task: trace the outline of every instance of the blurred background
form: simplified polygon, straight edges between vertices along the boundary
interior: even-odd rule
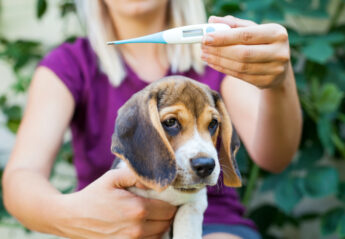
[[[303,135],[299,150],[290,166],[283,173],[276,175],[270,174],[258,168],[251,160],[242,146],[237,159],[244,179],[244,187],[238,190],[242,201],[247,207],[247,216],[254,220],[264,238],[281,238],[326,239],[345,238],[345,102],[344,98],[345,82],[345,0],[205,0],[208,14],[222,16],[233,15],[260,23],[274,22],[282,24],[288,29],[291,48],[291,55],[304,117]],[[76,15],[73,0],[0,0],[0,179],[14,143],[17,130],[25,108],[28,86],[37,63],[48,51],[65,41],[72,41],[78,36],[82,36],[84,31]],[[64,193],[73,192],[75,185],[75,174],[71,164],[73,153],[70,146],[70,135],[67,131],[64,143],[57,158],[51,177],[53,184]],[[58,238],[29,231],[22,226],[5,211],[2,202],[1,186],[0,188],[0,238]]]

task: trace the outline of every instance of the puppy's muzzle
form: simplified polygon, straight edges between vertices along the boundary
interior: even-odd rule
[[[201,157],[200,158],[196,158],[191,160],[191,166],[193,170],[196,174],[198,176],[201,178],[205,178],[210,175],[211,175],[215,167],[215,160],[211,158]]]

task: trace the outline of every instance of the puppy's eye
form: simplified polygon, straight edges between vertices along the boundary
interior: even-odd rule
[[[163,125],[168,128],[174,127],[178,126],[178,122],[177,119],[173,118],[172,118],[165,120],[164,122],[163,120]]]
[[[171,118],[162,122],[163,127],[168,134],[172,136],[174,136],[178,134],[181,128],[180,124],[176,118]]]
[[[209,125],[208,128],[211,135],[213,135],[215,133],[218,126],[218,120],[216,119],[212,119],[212,120]]]

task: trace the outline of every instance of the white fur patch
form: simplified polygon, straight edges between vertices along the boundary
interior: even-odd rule
[[[179,175],[187,185],[193,183],[192,176],[190,173],[192,171],[191,166],[191,159],[195,158],[198,154],[202,153],[215,160],[215,167],[211,175],[208,176],[206,184],[209,185],[215,185],[218,179],[220,171],[220,167],[219,163],[216,149],[211,141],[207,141],[202,138],[199,133],[195,127],[193,137],[180,147],[179,147],[175,153],[176,162]]]

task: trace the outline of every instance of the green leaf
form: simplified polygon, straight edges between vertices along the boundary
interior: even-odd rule
[[[338,234],[338,235],[340,238],[344,238],[345,236],[345,212],[344,212],[338,224],[337,230]]]
[[[4,107],[6,103],[7,99],[5,95],[2,95],[0,98],[0,108]]]
[[[283,173],[277,174],[272,174],[263,179],[263,182],[260,189],[261,192],[266,192],[272,190],[274,190],[277,186],[280,183],[286,180],[288,180],[288,175],[285,170]]]
[[[341,202],[345,203],[345,182],[341,182],[339,185],[338,190],[337,197]]]
[[[67,15],[68,14],[73,12],[74,14],[76,11],[76,10],[75,6],[74,1],[70,1],[72,2],[65,2],[60,6],[61,16],[63,17]]]
[[[295,72],[296,84],[298,91],[306,91],[307,89],[307,82],[304,74],[296,73]]]
[[[6,115],[9,120],[20,120],[22,116],[22,110],[19,105],[15,105],[4,109],[3,111],[5,115]]]
[[[340,220],[344,215],[345,213],[344,209],[340,208],[336,208],[329,211],[321,217],[321,232],[323,236],[331,235],[331,234],[335,233],[339,224]]]
[[[4,46],[0,48],[5,49],[0,53],[0,57],[6,60],[12,64],[15,72],[19,71],[20,69],[32,60],[36,60],[41,59],[43,54],[42,55],[41,43],[35,41],[25,40],[18,40],[14,41],[2,41],[4,42]]]
[[[236,160],[238,164],[239,169],[241,173],[249,173],[250,167],[250,163],[249,159],[248,154],[246,151],[245,147],[240,147],[236,156]]]
[[[261,1],[253,0],[247,0],[249,1],[245,1],[245,10],[250,11],[254,11],[266,9],[272,4],[273,0],[259,0]]]
[[[269,175],[269,176],[263,179],[263,182],[260,189],[261,192],[266,192],[272,190],[278,185],[280,181],[276,180],[278,179],[277,175]]]
[[[306,46],[302,48],[302,52],[306,57],[308,59],[316,62],[322,64],[326,63],[333,55],[334,51],[331,45],[327,42],[326,41],[314,40]]]
[[[37,0],[37,7],[36,12],[37,18],[39,18],[40,19],[45,13],[47,9],[47,4],[46,0]]]
[[[212,3],[208,5],[211,7],[211,13],[212,15],[223,16],[227,15],[232,14],[240,10],[240,1],[238,0],[228,0],[224,1],[215,1],[215,3]]]
[[[57,156],[56,157],[56,162],[61,161],[65,161],[71,163],[72,163],[73,156],[73,152],[71,142],[68,142],[64,143],[60,149],[60,150]]]
[[[16,92],[18,93],[23,92],[23,93],[26,92],[30,84],[31,80],[31,76],[29,77],[22,76],[21,74],[17,73],[16,74],[17,81],[12,85],[12,89]]]
[[[277,9],[276,11],[267,11],[265,15],[265,19],[269,21],[279,22],[283,22],[284,20],[284,13],[281,11]]]
[[[306,17],[304,16],[308,16],[316,18],[324,18],[328,17],[328,12],[327,14],[326,8],[324,4],[319,4],[319,5],[316,9],[313,5],[313,1],[311,0],[292,0],[288,1],[275,1],[283,8],[285,12],[291,15],[301,16]]]
[[[319,166],[321,167],[315,167],[309,170],[304,180],[304,185],[306,194],[311,197],[315,198],[319,198],[331,195],[336,193],[338,188],[339,181],[339,177],[338,173],[336,169],[331,167]]]
[[[13,133],[17,133],[20,123],[20,120],[8,120],[6,124],[7,128]]]
[[[328,117],[324,116],[317,121],[317,130],[319,138],[323,146],[326,150],[329,155],[333,155],[334,153],[334,146],[331,138],[332,134],[332,122]]]
[[[326,79],[325,79],[327,82],[335,84],[343,93],[345,90],[345,68],[341,62],[333,62],[326,65],[326,66],[328,70],[327,72]]]
[[[302,193],[300,190],[300,184],[299,179],[294,178],[290,178],[278,184],[274,194],[276,203],[279,207],[281,209],[286,213],[290,213],[295,206],[302,198]]]
[[[273,222],[278,212],[278,209],[272,205],[264,205],[257,208],[252,211],[251,212],[249,216],[255,223],[258,227],[258,228],[261,233],[265,233],[267,231],[271,224],[271,222]]]
[[[306,45],[311,45],[312,43],[323,42],[322,44],[339,44],[344,43],[345,39],[345,35],[343,33],[339,32],[333,32],[323,35],[302,35],[294,31],[290,30],[289,31],[289,41],[291,45],[303,45],[308,44]]]
[[[289,29],[288,28],[289,43],[294,46],[295,45],[300,45],[305,43],[309,41],[309,37],[304,35],[301,35],[296,32]]]
[[[325,35],[318,36],[318,40],[325,41],[332,44],[339,44],[344,42],[345,41],[345,37],[344,33],[338,32],[332,32]]]
[[[73,193],[71,192],[75,191],[75,185],[73,184],[65,188],[60,190],[61,193],[64,194]]]
[[[321,88],[317,94],[315,101],[315,105],[317,108],[320,114],[326,114],[331,113],[337,110],[343,98],[344,94],[335,84],[329,83],[325,83]]]
[[[272,205],[266,204],[259,206],[250,212],[249,217],[250,218],[254,221],[258,228],[260,232],[261,233],[266,234],[270,227],[273,225],[281,226],[287,223],[291,224],[297,227],[299,223],[296,219],[288,215],[287,215],[281,211],[276,207]]]
[[[320,160],[323,155],[323,150],[320,144],[315,142],[313,142],[313,143],[306,146],[300,148],[297,162],[294,163],[294,169],[304,169],[308,168],[312,166],[319,160]]]

